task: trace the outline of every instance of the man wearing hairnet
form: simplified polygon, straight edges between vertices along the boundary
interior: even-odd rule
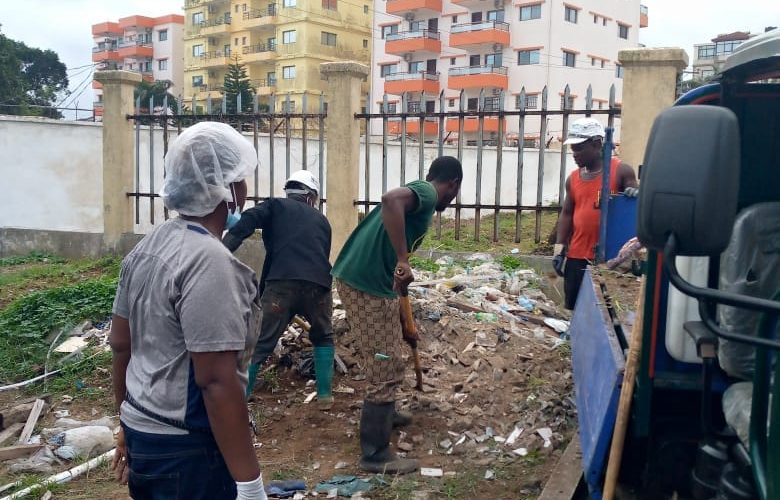
[[[166,176],[161,195],[166,207],[179,214],[150,232],[123,260],[114,306],[110,340],[113,356],[113,389],[122,424],[113,465],[119,480],[127,481],[133,499],[266,499],[258,462],[254,451],[244,394],[248,361],[257,338],[259,319],[256,282],[253,271],[235,258],[221,243],[221,234],[235,222],[246,197],[245,177],[254,170],[258,160],[254,148],[236,131],[226,124],[206,122],[189,127],[172,142],[165,159]]]

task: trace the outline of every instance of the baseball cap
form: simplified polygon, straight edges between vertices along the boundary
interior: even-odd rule
[[[595,137],[599,137],[603,139],[605,136],[605,130],[602,124],[594,118],[585,117],[573,121],[569,126],[567,139],[563,144],[568,145],[579,144]]]

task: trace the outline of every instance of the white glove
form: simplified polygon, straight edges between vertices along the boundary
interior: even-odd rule
[[[236,482],[237,490],[237,495],[236,500],[269,500],[264,490],[264,486],[261,474],[257,479],[247,482]]]
[[[637,197],[639,192],[639,188],[635,187],[626,187],[623,193],[626,197]]]

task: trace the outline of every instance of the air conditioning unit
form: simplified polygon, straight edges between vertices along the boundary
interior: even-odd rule
[[[503,0],[494,0],[494,7],[497,8],[501,7],[503,4],[504,3]]]
[[[413,12],[409,12],[405,14],[404,15],[404,19],[407,21],[413,21],[415,18],[415,16]]]
[[[409,62],[407,61],[411,61],[412,57],[412,54],[410,53],[405,53],[403,56],[403,60]]]
[[[492,94],[495,96],[500,96],[501,92],[501,89],[495,88],[493,89],[492,90]]]
[[[494,44],[493,43],[492,49],[493,47],[493,52],[496,53],[503,51],[503,47],[504,48],[502,44],[496,44],[498,43]]]

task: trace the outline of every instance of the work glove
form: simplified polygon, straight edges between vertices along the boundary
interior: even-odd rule
[[[566,248],[561,244],[556,244],[554,247],[554,254],[552,263],[555,271],[558,276],[563,277],[564,275],[564,266],[566,255]]]
[[[639,192],[639,188],[637,187],[626,187],[624,191],[623,192],[624,196],[633,198],[638,196]]]
[[[261,474],[257,479],[247,482],[236,482],[237,492],[236,500],[269,500],[265,492]]]

